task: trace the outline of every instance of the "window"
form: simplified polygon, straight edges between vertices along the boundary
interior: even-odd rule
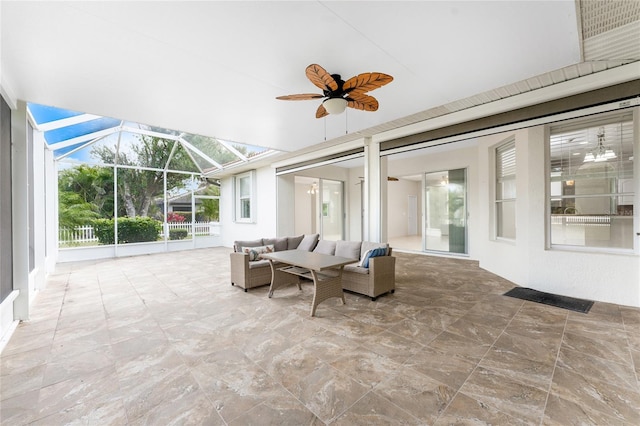
[[[549,192],[551,245],[617,249],[633,249],[633,234],[634,177],[633,166],[634,156],[633,119],[631,113],[621,114],[604,115],[594,119],[576,121],[551,128],[549,146],[550,159]]]
[[[253,223],[254,221],[253,213],[255,204],[253,200],[254,192],[255,171],[251,171],[234,177],[235,203],[235,222],[242,222]]]
[[[515,140],[511,139],[498,147],[495,151],[496,159],[496,180],[495,203],[495,229],[497,238],[516,239],[516,159]]]

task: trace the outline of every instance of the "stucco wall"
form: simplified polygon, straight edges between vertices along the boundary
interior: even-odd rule
[[[474,245],[479,249],[474,251],[481,267],[523,286],[543,291],[575,297],[632,306],[640,306],[640,260],[636,254],[619,254],[573,249],[549,248],[546,227],[547,210],[546,206],[547,188],[545,147],[547,143],[544,126],[540,126],[515,132],[496,135],[480,139],[478,146],[478,184],[480,201],[478,238]],[[512,135],[516,136],[516,166],[517,190],[516,213],[517,234],[516,240],[511,242],[494,240],[492,235],[493,165],[491,158],[493,147]]]
[[[232,247],[235,240],[249,240],[259,238],[276,237],[277,212],[275,176],[275,169],[268,167],[256,169],[256,209],[255,213],[256,217],[255,223],[235,223],[233,215],[234,202],[233,191],[233,177],[221,179],[221,231],[222,244],[226,247]]]

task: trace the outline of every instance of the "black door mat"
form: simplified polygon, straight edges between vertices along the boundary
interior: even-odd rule
[[[504,293],[504,295],[520,299],[544,304],[556,307],[583,313],[588,313],[594,302],[588,300],[580,299],[543,292],[528,288],[520,287],[516,287]]]

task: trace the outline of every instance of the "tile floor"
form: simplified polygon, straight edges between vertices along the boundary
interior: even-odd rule
[[[587,315],[501,296],[512,284],[478,268],[476,262],[397,253],[397,292],[374,301],[348,293],[344,307],[336,299],[320,304],[315,318],[308,317],[312,293],[310,284],[279,290],[268,300],[266,286],[245,293],[229,284],[228,249],[219,248],[61,265],[36,300],[31,321],[21,323],[0,356],[1,380],[0,416],[2,425],[115,424],[279,425],[468,424],[550,424],[640,425],[640,310],[597,302]]]

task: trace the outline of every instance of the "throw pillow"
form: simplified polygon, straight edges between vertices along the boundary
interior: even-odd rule
[[[319,240],[316,246],[313,251],[313,252],[331,255],[335,255],[336,243],[337,242],[333,241],[323,240]]]
[[[287,250],[287,240],[286,236],[281,238],[267,238],[263,239],[263,244],[260,245],[274,245],[274,249],[277,253],[279,251],[283,251]]]
[[[370,260],[372,257],[385,256],[386,254],[386,249],[382,247],[378,247],[380,248],[376,248],[368,250],[363,257],[361,261],[359,266],[363,267],[364,268],[368,268],[369,266]]]
[[[244,252],[243,248],[248,247],[256,247],[263,246],[263,240],[261,239],[256,239],[258,240],[246,241],[234,241],[234,251],[239,252]]]
[[[291,237],[287,237],[287,250],[289,250],[296,249],[304,237],[304,235],[300,235],[300,236]]]
[[[359,259],[363,259],[364,255],[367,251],[375,248],[382,247],[386,249],[389,247],[388,243],[381,243],[377,242],[363,241],[362,244]]]
[[[309,235],[304,235],[304,237],[300,243],[297,248],[298,250],[311,251],[314,249],[318,241],[319,235],[320,234],[307,234]]]
[[[249,261],[256,261],[261,259],[261,255],[265,253],[269,253],[274,252],[274,245],[265,245],[267,246],[251,247],[243,247],[242,250],[243,253],[247,253],[249,256]]]
[[[335,256],[343,257],[356,260],[360,259],[361,243],[360,241],[343,241],[341,240],[336,242]]]

